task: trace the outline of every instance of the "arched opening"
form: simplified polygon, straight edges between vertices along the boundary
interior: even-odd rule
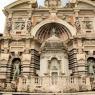
[[[58,73],[60,69],[60,64],[58,60],[56,59],[58,58],[52,58],[49,65],[49,69],[51,73],[51,77],[53,74],[53,72],[57,72]]]
[[[54,28],[55,29],[55,33],[57,37],[58,37],[64,41],[66,41],[71,37],[71,33],[69,31],[64,25],[57,23],[48,23],[39,28],[39,30],[37,32],[35,37],[41,42],[42,42],[49,38],[52,34],[52,29]]]
[[[51,80],[52,84],[52,85],[56,85],[58,80],[58,75],[59,77],[60,71],[61,69],[59,60],[56,59],[58,58],[52,58],[49,63],[49,70],[52,81]]]
[[[95,58],[91,57],[90,56],[87,60],[88,70],[87,68],[88,71],[89,76],[90,75],[94,75],[95,73]]]
[[[16,80],[19,76],[21,73],[21,62],[20,58],[16,58],[12,60],[11,71],[11,80]]]

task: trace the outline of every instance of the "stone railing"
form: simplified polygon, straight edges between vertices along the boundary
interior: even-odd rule
[[[90,80],[87,76],[86,78],[82,77],[69,77],[63,76],[65,77],[59,76],[61,77],[33,77],[29,78],[25,77],[21,78],[23,77],[19,77],[19,81],[17,85],[17,91],[21,91],[36,92],[73,92],[82,91],[86,91],[91,90],[91,85]]]

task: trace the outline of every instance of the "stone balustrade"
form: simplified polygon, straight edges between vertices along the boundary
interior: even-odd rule
[[[17,87],[17,91],[21,91],[24,92],[22,91],[37,92],[71,92],[82,91],[86,91],[91,90],[91,85],[90,80],[87,76],[87,78],[81,77],[71,77],[63,76],[55,77],[51,77],[45,76],[47,77],[33,77],[29,78],[25,77],[22,78],[21,76],[19,79],[18,85]]]

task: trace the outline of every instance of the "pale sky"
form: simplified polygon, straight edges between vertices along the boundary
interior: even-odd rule
[[[5,17],[2,11],[6,5],[7,5],[17,0],[0,0],[0,33],[3,33],[4,32],[5,22]],[[40,4],[38,5],[43,5],[44,1],[45,0],[38,0],[36,1]],[[69,0],[63,0],[65,2]]]

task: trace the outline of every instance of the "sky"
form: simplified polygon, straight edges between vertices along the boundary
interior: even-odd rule
[[[15,1],[17,0],[0,0],[0,33],[3,33],[4,32],[5,24],[5,17],[2,11],[4,8],[6,6]],[[37,0],[37,1],[39,5],[43,5],[44,1],[45,0]],[[62,0],[66,3],[68,0]]]

